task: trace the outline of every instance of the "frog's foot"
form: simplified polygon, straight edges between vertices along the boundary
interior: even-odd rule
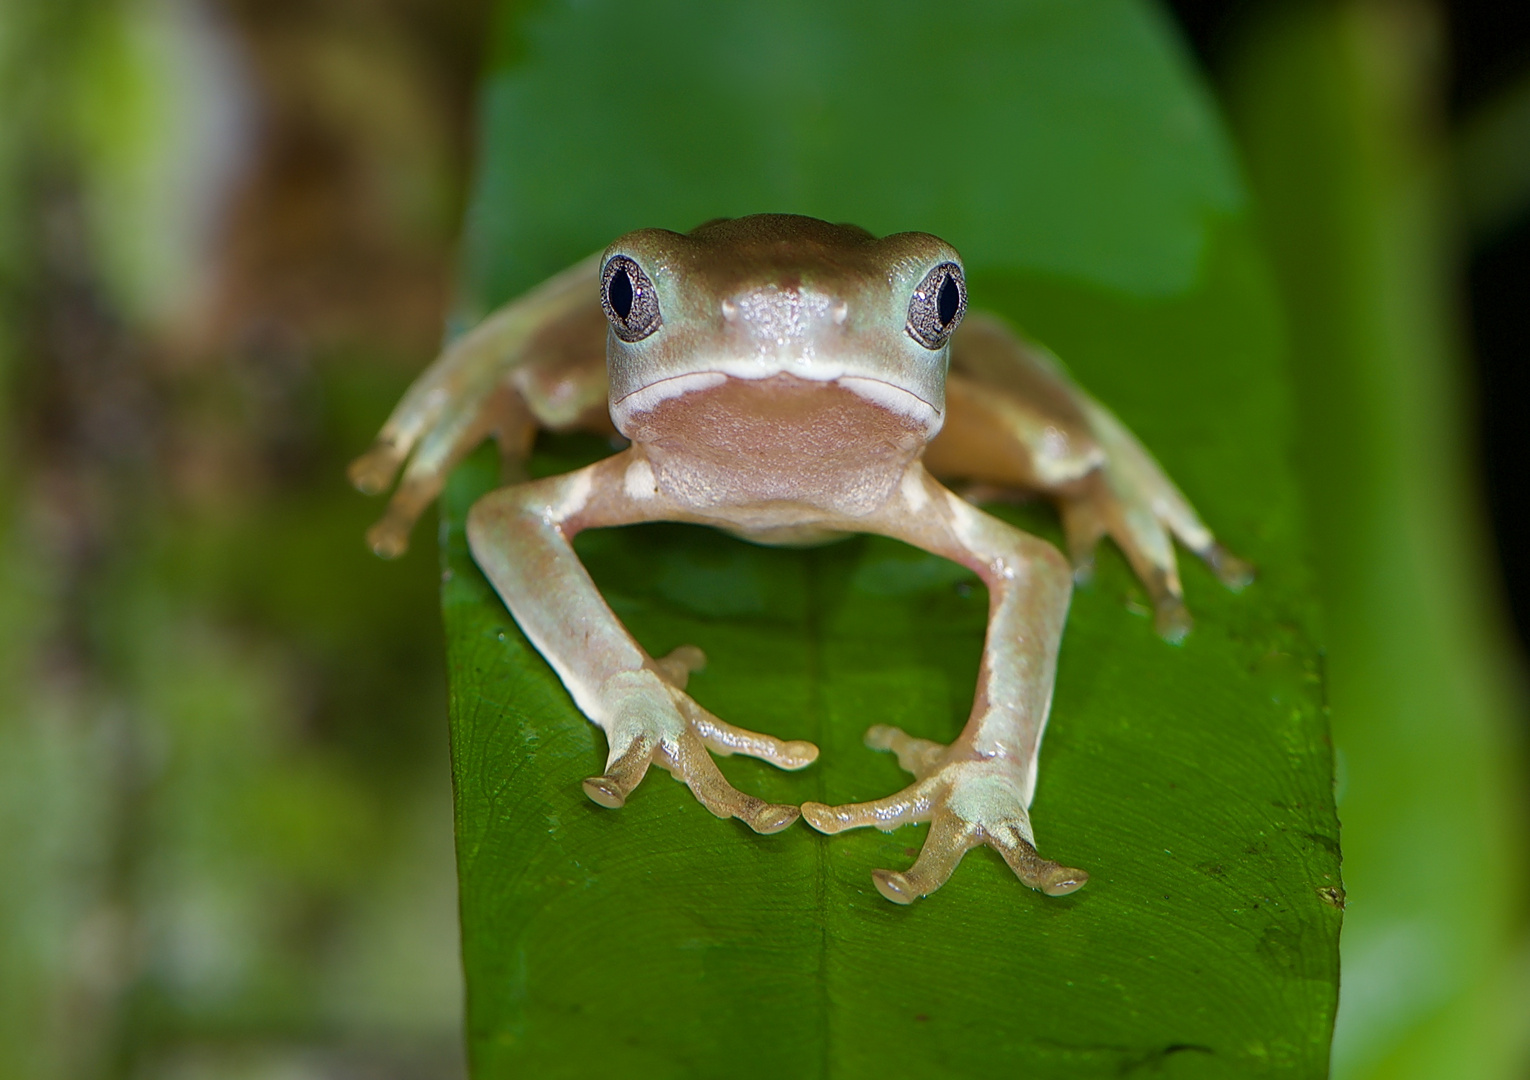
[[[803,804],[802,815],[815,829],[830,834],[870,825],[889,832],[903,824],[931,822],[931,829],[913,866],[905,872],[876,869],[871,876],[878,890],[887,900],[906,905],[943,885],[967,851],[983,843],[997,850],[1024,884],[1056,897],[1076,890],[1086,883],[1089,875],[1037,855],[1024,796],[1022,769],[1012,759],[975,757],[969,752],[909,736],[895,727],[879,725],[868,730],[865,741],[871,748],[894,751],[902,768],[915,774],[916,781],[899,793],[876,801],[832,807],[818,803]]]
[[[613,678],[606,687],[612,718],[606,725],[610,750],[604,774],[584,780],[583,788],[590,800],[608,808],[620,808],[654,763],[687,785],[704,807],[720,818],[736,817],[761,834],[775,833],[791,825],[801,814],[796,806],[770,803],[738,791],[725,779],[710,755],[739,753],[765,760],[783,769],[796,770],[811,764],[818,757],[818,747],[807,741],[786,741],[730,725],[715,717],[683,692],[684,677],[705,662],[700,650],[687,645],[654,664],[665,677],[662,681],[651,672],[628,672]]]
[[[386,492],[397,476],[399,482],[382,517],[367,531],[367,544],[382,558],[397,558],[407,550],[410,532],[423,512],[439,494],[451,470],[464,455],[491,434],[499,441],[508,473],[514,474],[513,464],[528,456],[535,427],[523,403],[509,389],[501,387],[490,393],[467,395],[459,400],[446,398],[442,392],[418,400],[414,393],[406,397],[370,449],[347,468],[348,477],[356,488],[369,496]]]
[[[1158,634],[1172,642],[1180,642],[1194,625],[1185,604],[1174,548],[1173,536],[1196,554],[1229,589],[1239,590],[1253,580],[1253,566],[1228,552],[1213,536],[1169,481],[1150,459],[1135,469],[1120,469],[1113,475],[1098,476],[1078,493],[1061,501],[1061,515],[1076,582],[1085,583],[1093,574],[1095,548],[1106,534],[1114,539],[1150,595]]]

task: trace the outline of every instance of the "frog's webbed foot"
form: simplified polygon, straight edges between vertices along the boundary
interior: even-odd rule
[[[705,664],[705,656],[695,646],[683,646],[653,664],[662,679],[649,672],[629,672],[612,678],[605,687],[613,718],[606,724],[610,751],[604,774],[583,781],[585,795],[601,806],[618,809],[655,763],[686,784],[702,805],[719,818],[737,817],[760,834],[774,833],[791,825],[801,814],[796,806],[770,803],[736,790],[722,775],[711,755],[746,754],[791,771],[805,767],[818,758],[818,747],[807,741],[786,741],[730,725],[711,714],[682,691],[689,673]]]
[[[930,822],[930,831],[913,866],[904,872],[876,869],[871,876],[879,892],[890,901],[907,905],[944,885],[967,850],[984,843],[998,851],[1022,883],[1055,897],[1075,891],[1088,881],[1087,873],[1038,856],[1028,817],[1021,765],[1009,759],[977,757],[931,741],[910,737],[898,728],[880,725],[869,728],[864,741],[874,749],[894,751],[902,767],[916,776],[915,782],[900,792],[881,800],[833,807],[818,803],[803,804],[802,815],[815,829],[830,834],[871,825],[888,832],[904,824]]]

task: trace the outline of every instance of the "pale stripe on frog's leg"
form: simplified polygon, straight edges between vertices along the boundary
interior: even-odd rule
[[[940,887],[968,849],[983,843],[998,849],[1022,882],[1055,896],[1070,892],[1087,882],[1087,874],[1037,856],[1028,811],[1035,786],[1037,758],[1050,706],[1058,652],[1071,592],[1071,567],[1054,547],[977,510],[939,484],[915,462],[897,501],[858,523],[860,530],[883,533],[970,567],[982,577],[990,592],[990,617],[973,709],[967,724],[952,743],[944,747],[879,724],[867,732],[867,745],[893,751],[917,779],[906,789],[880,800],[834,807],[805,803],[802,815],[816,828],[828,834],[869,825],[888,830],[903,824],[929,821],[933,825],[918,859],[908,871],[875,870],[872,875],[877,888],[889,900],[905,904]]]
[[[685,646],[660,662],[649,657],[610,610],[571,546],[572,537],[585,528],[692,518],[657,491],[635,499],[627,490],[627,471],[642,460],[641,450],[631,449],[576,472],[495,491],[475,504],[467,520],[471,551],[528,638],[558,674],[583,713],[606,733],[610,750],[605,773],[584,782],[589,798],[608,807],[621,806],[651,764],[658,764],[686,783],[707,809],[719,816],[736,816],[759,832],[777,832],[800,816],[796,807],[768,803],[735,790],[721,774],[707,751],[742,753],[788,768],[803,768],[817,757],[817,748],[806,742],[788,742],[729,726],[701,708],[670,677],[678,667],[689,673],[703,658]]]
[[[382,519],[368,532],[368,543],[379,556],[394,557],[405,552],[414,522],[439,492],[451,468],[490,434],[499,435],[503,443],[525,443],[529,414],[505,379],[515,368],[533,359],[527,347],[550,322],[571,315],[596,302],[598,258],[595,254],[492,313],[470,331],[453,341],[411,386],[384,425],[372,447],[349,466],[348,475],[354,485],[367,494],[379,494],[387,489],[407,460],[404,478]]]

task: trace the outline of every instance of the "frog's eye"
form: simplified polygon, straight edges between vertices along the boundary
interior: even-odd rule
[[[909,304],[906,328],[908,334],[927,349],[936,350],[944,346],[964,316],[967,304],[967,292],[961,267],[952,261],[938,265],[929,271],[915,290]]]
[[[607,261],[602,272],[601,301],[603,309],[617,336],[626,342],[635,342],[646,338],[658,329],[662,322],[655,287],[650,279],[632,258],[617,254]]]

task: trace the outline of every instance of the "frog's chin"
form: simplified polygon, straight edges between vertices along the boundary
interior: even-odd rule
[[[758,374],[711,370],[687,373],[656,381],[611,401],[610,408],[612,420],[620,431],[626,433],[630,422],[640,415],[650,413],[663,402],[715,389],[733,380],[751,382],[776,378],[803,390],[815,386],[847,390],[874,407],[892,414],[916,430],[922,430],[926,442],[939,432],[944,419],[943,410],[906,388],[876,378],[851,374],[840,374],[831,378],[805,378],[794,373],[763,371]]]

